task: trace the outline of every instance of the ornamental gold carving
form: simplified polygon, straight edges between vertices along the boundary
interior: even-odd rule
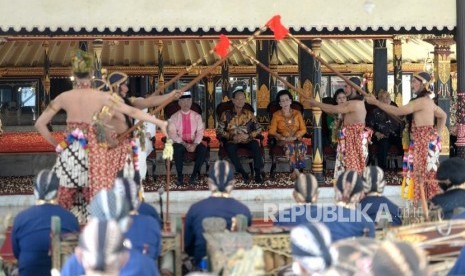
[[[313,85],[311,81],[307,79],[304,83],[301,91],[304,97],[313,97]],[[306,101],[302,101],[304,102],[300,102],[303,104],[304,108],[308,109],[311,108],[310,104]]]
[[[268,105],[270,101],[270,92],[266,85],[262,84],[258,92],[257,99],[257,108],[266,108]]]

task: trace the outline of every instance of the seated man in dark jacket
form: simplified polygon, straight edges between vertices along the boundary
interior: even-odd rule
[[[431,202],[442,209],[444,215],[444,219],[449,219],[458,214],[454,214],[454,210],[459,210],[465,208],[465,160],[458,157],[453,157],[441,163],[437,171],[437,178],[439,182],[439,185],[444,192],[443,194],[439,194],[432,198]]]
[[[212,217],[220,217],[225,219],[227,223],[227,228],[230,229],[231,227],[232,218],[239,214],[245,215],[248,219],[248,224],[250,227],[252,220],[252,216],[248,207],[235,199],[231,198],[230,193],[232,191],[234,182],[234,168],[226,161],[216,161],[214,165],[210,171],[208,181],[209,187],[212,192],[211,196],[192,205],[187,212],[185,223],[184,242],[184,248],[186,253],[190,256],[194,257],[196,266],[199,266],[202,258],[206,256],[206,242],[203,236],[203,228],[202,223],[205,218]]]

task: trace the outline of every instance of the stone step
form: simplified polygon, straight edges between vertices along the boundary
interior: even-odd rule
[[[36,175],[40,170],[53,167],[57,156],[55,153],[21,153],[17,154],[0,154],[0,177],[5,176],[25,176]],[[157,150],[156,167],[155,175],[162,175],[166,174],[165,160],[162,159],[162,152]],[[276,172],[289,172],[289,166],[287,162],[278,162],[277,165]],[[265,150],[265,165],[264,172],[269,173],[271,166],[271,160],[269,157],[267,148]],[[212,149],[210,156],[210,166],[218,159],[218,153],[217,149]],[[193,162],[191,163],[186,163],[183,170],[185,173],[191,173],[193,169]],[[148,174],[151,175],[152,169],[152,163],[147,162]],[[249,167],[244,160],[243,165],[244,169],[248,172],[250,171]],[[308,170],[312,167],[310,163],[307,159],[307,165],[306,169]],[[202,166],[201,173],[206,173],[206,166]],[[171,173],[174,174],[174,165]]]

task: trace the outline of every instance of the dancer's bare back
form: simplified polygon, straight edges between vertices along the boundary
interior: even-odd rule
[[[101,112],[104,106],[109,120],[115,113],[115,111],[129,115],[131,117],[156,124],[166,134],[167,122],[157,119],[138,109],[126,105],[120,97],[116,95],[91,89],[74,89],[69,91],[64,92],[55,98],[37,120],[35,126],[36,128],[48,142],[55,146],[58,144],[48,129],[47,125],[59,110],[64,109],[67,114],[67,122],[83,123],[92,124],[95,115]]]
[[[58,108],[66,110],[67,116],[67,122],[81,122],[91,124],[93,120],[95,114],[99,113],[102,109],[104,105],[111,105],[109,93],[98,91],[91,89],[74,89],[67,92],[61,94],[50,104],[52,108],[58,109]]]

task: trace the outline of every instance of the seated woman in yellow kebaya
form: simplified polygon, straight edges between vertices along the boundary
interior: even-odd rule
[[[305,168],[305,155],[307,151],[307,147],[305,143],[302,142],[302,138],[306,132],[306,126],[302,114],[298,111],[291,108],[292,100],[293,102],[292,95],[288,90],[280,90],[276,96],[276,100],[281,107],[281,110],[277,111],[273,114],[269,131],[269,135],[273,136],[278,140],[278,145],[283,146],[287,157],[289,158],[290,168],[293,174],[292,177],[294,179],[299,175],[299,171]]]

